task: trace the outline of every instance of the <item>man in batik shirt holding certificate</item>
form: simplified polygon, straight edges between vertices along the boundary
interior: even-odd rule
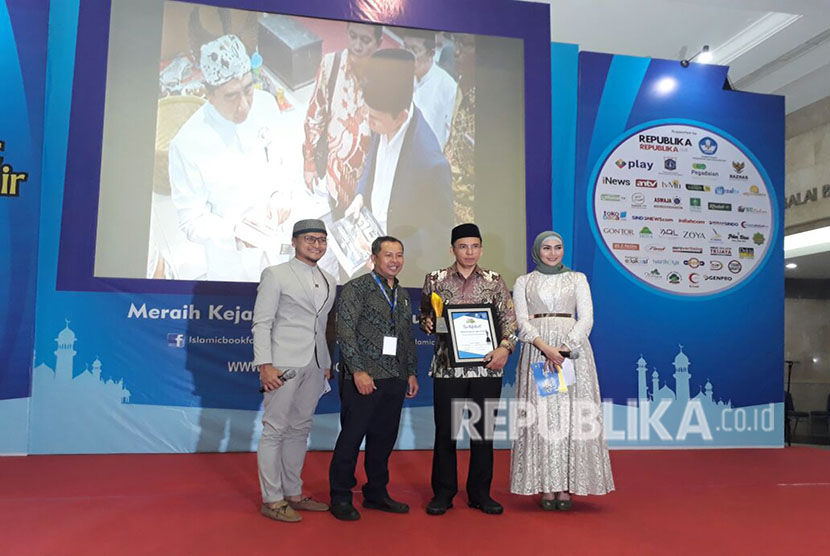
[[[496,347],[484,357],[484,366],[452,367],[449,353],[448,334],[436,334],[435,351],[429,374],[434,378],[434,412],[436,433],[434,447],[432,474],[432,485],[434,496],[427,506],[427,514],[441,515],[451,508],[453,498],[457,492],[456,440],[452,428],[454,400],[471,400],[482,409],[481,418],[473,425],[479,439],[471,439],[470,447],[471,455],[467,486],[468,502],[470,506],[491,514],[501,514],[503,507],[490,497],[493,467],[493,430],[485,430],[485,423],[494,423],[483,414],[488,407],[495,408],[501,393],[503,368],[517,343],[517,323],[512,299],[503,279],[498,273],[480,268],[478,262],[482,254],[482,239],[477,225],[468,223],[457,226],[452,230],[451,242],[455,263],[448,268],[434,271],[426,276],[421,298],[420,317],[421,329],[432,334],[435,328],[434,292],[446,304],[490,304],[494,306],[501,336]]]

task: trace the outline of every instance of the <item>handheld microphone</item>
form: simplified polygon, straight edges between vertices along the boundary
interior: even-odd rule
[[[580,353],[579,352],[569,351],[560,351],[560,353],[563,357],[568,358],[574,360],[579,358],[580,357]]]
[[[292,369],[291,369],[282,373],[279,378],[284,382],[289,380],[295,377],[296,375],[296,371]],[[265,393],[266,391],[263,386],[259,390],[260,393]]]

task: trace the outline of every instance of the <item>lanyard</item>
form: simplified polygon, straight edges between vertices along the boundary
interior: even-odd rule
[[[395,288],[394,293],[394,301],[391,299],[383,287],[381,280],[375,272],[371,272],[373,277],[387,301],[391,309],[390,318],[390,322],[394,328],[395,323],[394,320],[395,310],[397,305],[398,295],[398,290],[399,289]]]

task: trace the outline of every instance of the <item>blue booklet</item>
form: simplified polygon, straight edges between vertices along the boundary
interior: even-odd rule
[[[531,363],[531,367],[539,395],[543,397],[558,393],[560,386],[560,380],[561,374],[556,372],[556,370],[545,366],[545,362]],[[564,391],[568,391],[566,385]]]

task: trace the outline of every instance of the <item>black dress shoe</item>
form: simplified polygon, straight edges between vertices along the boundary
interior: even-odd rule
[[[453,505],[451,501],[444,500],[437,497],[433,497],[429,502],[426,507],[426,513],[429,515],[442,515],[446,513],[448,509],[453,508]]]
[[[478,509],[487,514],[497,515],[503,513],[503,506],[491,498],[490,497],[480,500],[470,500],[468,504],[470,508]]]
[[[409,507],[407,504],[396,501],[387,496],[383,499],[377,500],[364,499],[363,504],[364,508],[384,511],[390,513],[403,514],[409,512]]]
[[[339,520],[346,521],[355,521],[360,519],[360,514],[352,504],[351,502],[342,502],[340,503],[332,503],[330,509],[331,514]]]

